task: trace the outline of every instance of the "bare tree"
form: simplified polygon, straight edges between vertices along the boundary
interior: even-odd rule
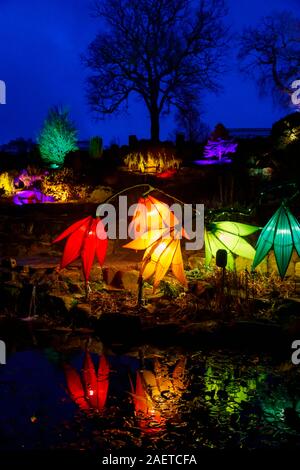
[[[192,93],[196,101],[200,90],[217,91],[220,87],[219,77],[222,70],[222,61],[225,51],[228,32],[223,20],[227,12],[223,0],[200,0],[195,4],[190,0],[96,0],[94,8],[95,15],[105,21],[103,28],[89,47],[84,59],[85,63],[93,72],[88,78],[87,92],[89,104],[93,110],[102,114],[114,113],[121,109],[130,94],[135,92],[144,102],[150,115],[151,125],[151,140],[159,142],[160,118],[162,113],[169,112],[172,106],[178,106],[179,101],[183,95]]]
[[[241,70],[256,80],[262,94],[272,94],[275,101],[285,104],[293,92],[292,85],[293,81],[299,78],[300,68],[300,19],[295,17],[291,12],[282,12],[280,13],[275,13],[262,19],[259,26],[246,28],[243,33],[240,39],[240,49],[238,57],[242,62]]]
[[[184,94],[177,102],[177,111],[175,115],[175,121],[178,127],[177,133],[183,131],[185,135],[189,142],[196,143],[204,141],[208,137],[209,131],[209,127],[203,120],[203,109],[199,101],[195,101],[193,94]]]

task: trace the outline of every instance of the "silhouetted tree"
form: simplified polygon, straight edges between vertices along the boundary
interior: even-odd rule
[[[240,39],[240,50],[238,56],[242,63],[241,70],[256,80],[262,94],[272,94],[274,99],[285,105],[293,91],[291,86],[294,80],[299,79],[300,63],[300,19],[295,17],[291,12],[281,12],[262,18],[258,27],[249,27],[245,29]]]
[[[129,95],[135,92],[144,102],[150,115],[151,125],[151,140],[159,141],[160,117],[163,112],[169,112],[171,106],[177,106],[182,97],[187,94],[193,94],[195,103],[201,90],[217,91],[220,87],[219,75],[222,70],[222,64],[227,38],[227,29],[224,25],[223,19],[227,12],[223,0],[200,0],[194,4],[189,0],[96,0],[94,10],[96,16],[105,20],[105,26],[90,45],[84,60],[93,73],[88,79],[88,100],[92,110],[105,114],[116,112],[125,104]]]
[[[192,143],[196,143],[204,141],[207,137],[209,132],[209,126],[203,121],[202,116],[202,112],[201,106],[199,100],[195,102],[193,94],[183,95],[181,99],[178,99],[177,107],[177,111],[175,116],[175,120],[178,126],[178,133],[183,131],[188,141]]]

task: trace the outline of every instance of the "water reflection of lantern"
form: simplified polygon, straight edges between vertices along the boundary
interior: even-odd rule
[[[250,401],[254,397],[258,383],[264,381],[265,377],[264,375],[255,373],[251,376],[239,379],[235,374],[233,367],[229,365],[219,367],[209,359],[204,377],[205,391],[205,400],[210,407],[212,412],[217,413],[220,417],[224,417],[240,411],[243,404]]]
[[[147,384],[145,380],[145,372],[138,371],[136,375],[136,382],[135,389],[131,381],[131,390],[132,394],[135,413],[139,427],[145,431],[150,431],[159,430],[163,424],[163,419],[147,389]],[[148,381],[150,378],[148,375]]]
[[[96,374],[95,367],[89,352],[86,352],[81,376],[75,368],[68,364],[63,365],[67,384],[67,388],[72,399],[80,408],[87,411],[93,409],[101,412],[104,409],[107,399],[109,384],[109,377],[110,369],[108,361],[103,354],[99,360],[98,369]]]
[[[153,371],[145,369],[137,372],[136,383],[135,390],[131,383],[133,400],[136,416],[140,427],[144,430],[151,429],[156,426],[156,429],[161,429],[168,417],[174,417],[177,411],[178,402],[186,388],[186,359],[182,358],[177,363],[172,373],[170,373],[168,366],[156,359],[153,366]]]

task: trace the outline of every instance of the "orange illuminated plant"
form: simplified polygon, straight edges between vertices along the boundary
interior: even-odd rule
[[[72,399],[81,409],[86,411],[93,410],[102,411],[105,407],[109,386],[109,379],[110,367],[106,358],[103,354],[100,358],[97,373],[89,351],[85,355],[81,376],[75,368],[68,364],[64,364],[64,369],[67,386],[68,391]]]
[[[53,243],[56,243],[68,237],[64,250],[60,266],[61,270],[81,256],[84,275],[86,283],[88,282],[92,265],[96,255],[100,265],[103,265],[107,249],[108,241],[104,227],[100,219],[89,216],[73,224],[54,240]]]

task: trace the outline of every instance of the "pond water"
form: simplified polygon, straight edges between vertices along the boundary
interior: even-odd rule
[[[237,448],[247,449],[289,447],[300,447],[300,377],[297,367],[277,362],[271,357],[256,355],[244,355],[235,351],[187,351],[177,348],[157,348],[145,345],[125,351],[103,344],[95,338],[68,332],[52,333],[31,331],[30,338],[19,344],[8,339],[7,364],[0,367],[0,450],[80,449],[99,450],[129,449],[162,450],[170,452],[182,447],[185,451]]]

